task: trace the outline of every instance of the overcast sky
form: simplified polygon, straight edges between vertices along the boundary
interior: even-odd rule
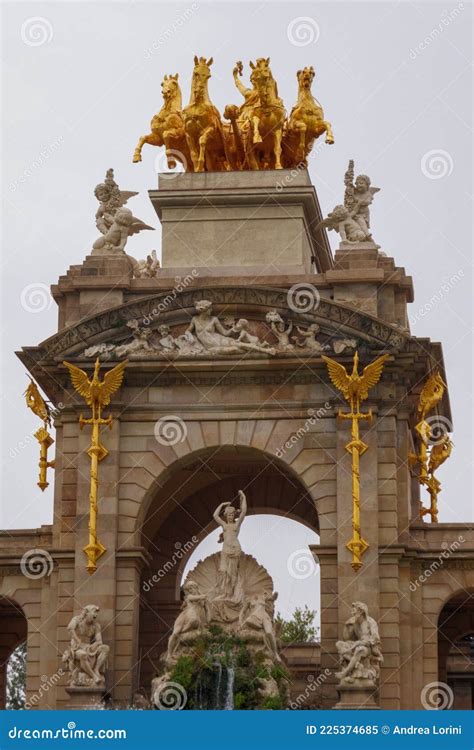
[[[226,103],[241,101],[231,78],[235,60],[242,60],[248,77],[248,60],[267,55],[288,110],[296,99],[296,70],[313,64],[317,75],[313,90],[333,126],[336,144],[319,148],[309,167],[325,214],[343,198],[343,177],[349,158],[381,188],[373,203],[372,220],[374,238],[414,279],[416,299],[410,310],[413,334],[443,342],[454,422],[454,452],[441,471],[440,521],[464,521],[472,518],[472,241],[470,218],[472,207],[472,9],[468,3],[359,3],[191,2],[184,3],[101,2],[3,3],[4,207],[2,276],[3,298],[2,359],[2,528],[29,527],[52,521],[52,490],[41,493],[36,486],[38,447],[31,435],[38,423],[25,408],[22,395],[28,380],[13,351],[42,341],[56,331],[56,307],[46,288],[87,255],[96,236],[94,186],[103,179],[106,169],[113,166],[120,187],[141,192],[130,204],[136,216],[155,226],[159,225],[146,193],[156,185],[155,161],[159,151],[145,145],[142,165],[130,162],[136,142],[161,104],[160,84],[164,74],[179,72],[186,103],[194,53],[214,57],[210,96],[222,112]],[[134,237],[127,248],[138,258],[160,245],[160,230]],[[307,530],[295,532],[295,547],[306,540]]]

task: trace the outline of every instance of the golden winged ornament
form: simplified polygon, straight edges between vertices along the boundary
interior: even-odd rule
[[[385,362],[389,358],[389,354],[382,355],[364,368],[363,373],[359,374],[358,367],[359,361],[358,352],[354,353],[352,373],[348,373],[345,367],[336,361],[323,355],[322,359],[326,362],[330,379],[333,384],[350,404],[350,413],[339,411],[339,418],[351,420],[351,439],[345,447],[352,457],[352,536],[346,546],[352,554],[352,568],[357,571],[362,565],[362,557],[369,547],[368,542],[362,537],[360,522],[360,457],[369,447],[360,439],[359,421],[363,419],[371,420],[372,416],[371,410],[364,413],[360,411],[360,403],[368,398],[369,392],[380,380]]]
[[[442,400],[446,386],[439,372],[436,372],[430,376],[423,386],[419,399],[418,408],[418,414],[421,420],[424,420],[425,416]]]
[[[91,461],[90,472],[89,516],[89,543],[83,548],[88,560],[87,569],[90,574],[94,573],[97,568],[97,560],[107,550],[97,537],[98,495],[99,480],[98,475],[99,462],[106,458],[109,453],[100,440],[100,427],[104,425],[111,427],[112,423],[112,417],[102,418],[102,408],[110,404],[111,396],[122,386],[127,361],[121,362],[105,374],[102,382],[99,377],[100,369],[100,361],[97,357],[92,378],[88,377],[87,373],[75,365],[64,361],[64,365],[68,370],[73,387],[85,400],[92,411],[92,418],[84,419],[81,414],[79,421],[81,429],[86,425],[92,425],[91,443],[88,450]]]
[[[384,364],[390,355],[384,354],[365,367],[361,375],[359,375],[358,370],[359,357],[357,351],[354,356],[352,373],[348,373],[345,367],[336,361],[326,356],[322,355],[322,359],[326,362],[331,381],[336,388],[341,391],[345,399],[350,403],[352,411],[358,412],[360,402],[366,400],[370,391],[379,381],[381,377]]]
[[[40,446],[39,469],[38,487],[43,491],[50,485],[47,479],[47,468],[55,468],[55,461],[48,461],[48,449],[54,444],[54,440],[48,431],[47,427],[51,425],[51,409],[40,393],[38,387],[34,381],[30,378],[30,382],[24,394],[27,407],[37,416],[42,420],[43,424],[34,434]]]
[[[446,385],[440,373],[436,371],[429,376],[423,386],[419,398],[417,408],[417,415],[418,421],[414,428],[417,453],[409,453],[409,460],[412,467],[416,467],[419,483],[427,488],[430,498],[430,506],[425,508],[420,500],[420,518],[430,516],[432,522],[438,522],[438,496],[441,489],[441,485],[435,474],[438,468],[450,457],[453,445],[447,433],[451,426],[442,417],[432,416],[427,418],[428,414],[440,403],[445,393]]]
[[[44,422],[44,425],[51,425],[51,409],[41,395],[35,382],[30,377],[30,383],[24,393],[27,407]]]
[[[125,369],[128,363],[127,361],[121,362],[105,374],[101,382],[99,378],[100,366],[100,361],[97,357],[92,378],[90,379],[85,371],[74,365],[65,361],[63,363],[68,369],[73,387],[85,400],[87,404],[93,411],[98,409],[98,418],[100,418],[100,412],[102,408],[110,404],[111,397],[121,386],[123,381]]]

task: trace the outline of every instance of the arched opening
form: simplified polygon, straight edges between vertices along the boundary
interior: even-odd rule
[[[453,693],[452,709],[465,710],[472,710],[474,706],[474,590],[462,590],[450,598],[444,605],[439,615],[438,628],[438,650],[439,680],[448,684]]]
[[[21,607],[13,601],[4,597],[0,597],[0,709],[5,709],[7,700],[7,679],[12,677],[12,663],[11,658],[13,653],[18,646],[26,641],[27,637],[27,621]]]
[[[222,446],[216,449],[197,452],[181,462],[171,471],[152,501],[142,526],[142,543],[150,555],[150,563],[142,572],[139,636],[139,651],[140,667],[138,684],[148,688],[160,656],[166,648],[168,636],[181,605],[180,586],[186,565],[198,546],[216,527],[212,513],[222,501],[236,501],[238,490],[242,489],[247,497],[249,521],[252,516],[260,516],[260,543],[279,551],[271,534],[277,521],[276,516],[294,520],[307,529],[316,543],[319,530],[318,518],[314,501],[300,479],[293,474],[284,463],[256,449],[237,446]],[[244,550],[255,557],[265,566],[264,556],[256,550]],[[319,610],[319,600],[316,594],[313,608]],[[304,565],[304,561],[293,560],[295,565]],[[309,550],[305,549],[306,561],[310,560]],[[298,552],[299,546],[290,551]]]

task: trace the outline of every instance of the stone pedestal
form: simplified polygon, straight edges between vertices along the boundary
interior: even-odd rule
[[[372,686],[363,686],[355,685],[338,685],[336,689],[339,697],[339,702],[333,707],[338,710],[345,710],[366,709],[379,710],[380,708],[377,702],[377,689]]]
[[[88,687],[70,686],[65,688],[69,696],[69,703],[68,708],[74,710],[100,710],[104,709],[104,699],[106,692],[105,688],[101,687]]]
[[[171,179],[165,175],[159,176],[159,190],[150,190],[150,198],[162,224],[162,268],[200,268],[200,275],[220,275],[224,273],[255,276],[263,273],[272,275],[324,271],[331,267],[331,253],[325,231],[320,226],[322,216],[315,190],[311,184],[307,170],[269,170],[261,171],[210,173],[182,173]]]

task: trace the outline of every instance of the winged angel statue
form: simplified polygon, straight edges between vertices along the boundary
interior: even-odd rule
[[[353,242],[360,242],[373,240],[370,229],[370,212],[369,208],[372,203],[374,195],[381,189],[372,186],[370,178],[366,175],[358,175],[354,182],[354,161],[350,159],[344,180],[345,186],[344,205],[337,205],[324,221],[322,225],[338,232],[342,241]]]
[[[130,198],[139,193],[132,191],[121,191],[115,181],[113,169],[108,169],[104,182],[97,185],[94,192],[99,204],[96,214],[96,225],[102,235],[93,243],[92,255],[115,255],[124,252],[128,237],[145,229],[152,230],[153,228],[134,216],[130,209],[124,207]]]

